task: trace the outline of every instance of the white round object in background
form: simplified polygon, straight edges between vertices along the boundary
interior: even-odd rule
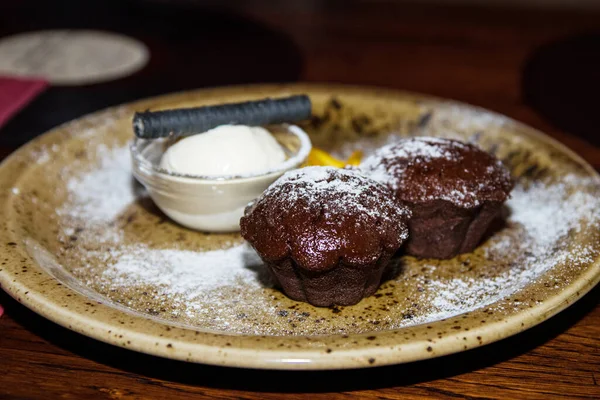
[[[135,39],[122,35],[108,32],[87,30],[48,30],[18,34],[0,39],[0,75],[43,78],[56,85],[82,85],[108,81],[131,75],[145,66],[149,59],[149,51],[143,43]]]

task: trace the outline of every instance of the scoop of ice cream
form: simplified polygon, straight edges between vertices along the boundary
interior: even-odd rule
[[[261,127],[252,127],[241,125],[222,125],[204,133],[187,137],[170,146],[162,157],[160,167],[170,172],[181,174],[219,177],[220,176],[242,176],[255,174],[273,169],[285,160],[285,154],[282,148],[268,131]]]

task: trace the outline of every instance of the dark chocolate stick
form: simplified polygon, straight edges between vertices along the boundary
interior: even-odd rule
[[[168,110],[153,112],[136,112],[133,118],[133,127],[135,135],[140,138],[151,139],[172,136],[186,136],[207,131],[220,125],[229,124],[242,124],[252,126],[258,126],[304,120],[311,116],[311,103],[309,97],[305,95],[296,95],[291,97],[276,99],[265,99],[261,100],[193,108]]]

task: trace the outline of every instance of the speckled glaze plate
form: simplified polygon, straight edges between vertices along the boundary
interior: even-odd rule
[[[186,361],[229,366],[272,369],[332,369],[365,367],[407,362],[463,351],[513,335],[548,319],[587,293],[600,280],[599,178],[593,169],[572,152],[539,132],[507,118],[476,107],[415,94],[371,88],[302,84],[219,88],[164,96],[102,111],[54,129],[16,151],[0,166],[1,248],[0,282],[3,289],[32,310],[63,326],[99,340],[141,352]],[[290,300],[270,284],[263,267],[237,234],[202,234],[177,226],[160,213],[131,177],[127,145],[132,136],[130,119],[135,110],[170,108],[293,94],[308,93],[313,101],[315,118],[304,126],[315,144],[343,156],[358,148],[367,152],[403,136],[426,135],[459,138],[474,142],[502,158],[517,180],[517,186],[500,219],[477,251],[444,261],[398,257],[377,294],[351,307],[317,308]]]

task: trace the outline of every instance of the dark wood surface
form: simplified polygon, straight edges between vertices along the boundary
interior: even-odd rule
[[[271,61],[288,72],[290,79],[376,85],[423,92],[476,104],[521,120],[559,139],[600,170],[600,147],[589,105],[595,101],[600,78],[597,73],[599,48],[600,14],[589,12],[544,11],[396,5],[374,2],[355,4],[312,1],[300,6],[273,6],[263,1],[234,12],[286,40],[268,43],[291,43],[287,59]],[[94,341],[53,324],[31,312],[0,290],[0,301],[6,312],[0,319],[0,399],[75,399],[218,398],[222,399],[343,398],[448,398],[503,399],[600,398],[600,288],[595,289],[574,305],[545,323],[506,340],[459,354],[411,364],[352,371],[309,372],[285,372],[230,369],[187,364],[139,354]],[[0,158],[10,153],[19,139],[4,140],[7,131],[0,130]],[[220,39],[224,50],[239,39],[232,35]]]

